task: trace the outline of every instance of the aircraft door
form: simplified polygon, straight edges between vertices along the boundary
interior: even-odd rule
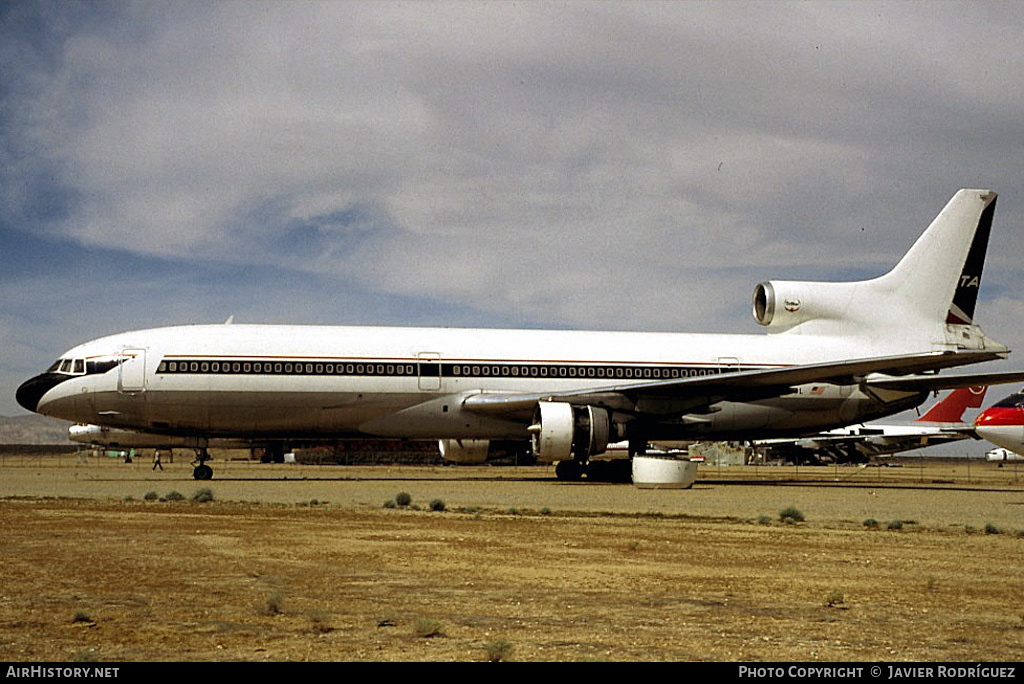
[[[419,389],[425,391],[439,391],[441,387],[441,373],[440,354],[435,352],[419,352],[417,356],[418,377]]]
[[[718,371],[720,374],[725,373],[736,372],[739,367],[739,359],[735,357],[720,357],[717,359]]]
[[[121,363],[119,364],[118,391],[125,393],[141,392],[145,390],[146,382],[146,349],[123,349]]]

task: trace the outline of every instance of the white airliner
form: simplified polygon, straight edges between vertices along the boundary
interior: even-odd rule
[[[980,439],[973,425],[961,421],[967,408],[981,408],[987,387],[968,387],[957,389],[910,424],[875,422],[849,426],[799,438],[756,440],[750,445],[766,458],[781,459],[798,463],[822,464],[827,462],[842,463],[865,463],[875,457],[888,456],[906,451],[944,444],[967,439]]]
[[[379,327],[330,327],[226,324],[171,327],[123,333],[88,342],[66,352],[46,372],[23,383],[16,398],[26,409],[82,423],[196,439],[241,438],[262,442],[376,437],[447,440],[447,459],[474,458],[486,441],[531,441],[534,455],[542,462],[586,462],[613,442],[627,439],[636,454],[654,440],[736,439],[807,434],[886,416],[920,405],[933,389],[1024,381],[1024,372],[941,376],[938,370],[1006,357],[1007,347],[985,336],[972,320],[997,197],[992,191],[965,189],[958,191],[892,271],[859,283],[768,281],[755,287],[752,313],[768,334],[752,335]],[[194,477],[211,477],[204,449]]]

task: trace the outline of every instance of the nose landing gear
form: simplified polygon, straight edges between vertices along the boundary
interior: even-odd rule
[[[206,448],[196,448],[196,460],[192,462],[194,466],[193,475],[194,480],[209,480],[213,478],[213,469],[205,463],[212,458],[209,454]]]

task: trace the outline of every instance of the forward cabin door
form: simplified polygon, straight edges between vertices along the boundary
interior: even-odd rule
[[[118,390],[123,393],[132,393],[145,391],[146,383],[146,376],[147,354],[145,349],[127,349],[122,350],[122,359],[119,365]]]

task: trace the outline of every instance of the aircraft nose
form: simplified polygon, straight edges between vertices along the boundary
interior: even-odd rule
[[[52,388],[73,376],[51,373],[44,373],[26,381],[17,389],[16,399],[19,404],[26,409],[33,412],[38,412],[38,408],[41,398]]]
[[[975,430],[979,436],[992,443],[1011,450],[1019,449],[1024,443],[1024,410],[1017,408],[991,407],[979,415],[975,420]]]

